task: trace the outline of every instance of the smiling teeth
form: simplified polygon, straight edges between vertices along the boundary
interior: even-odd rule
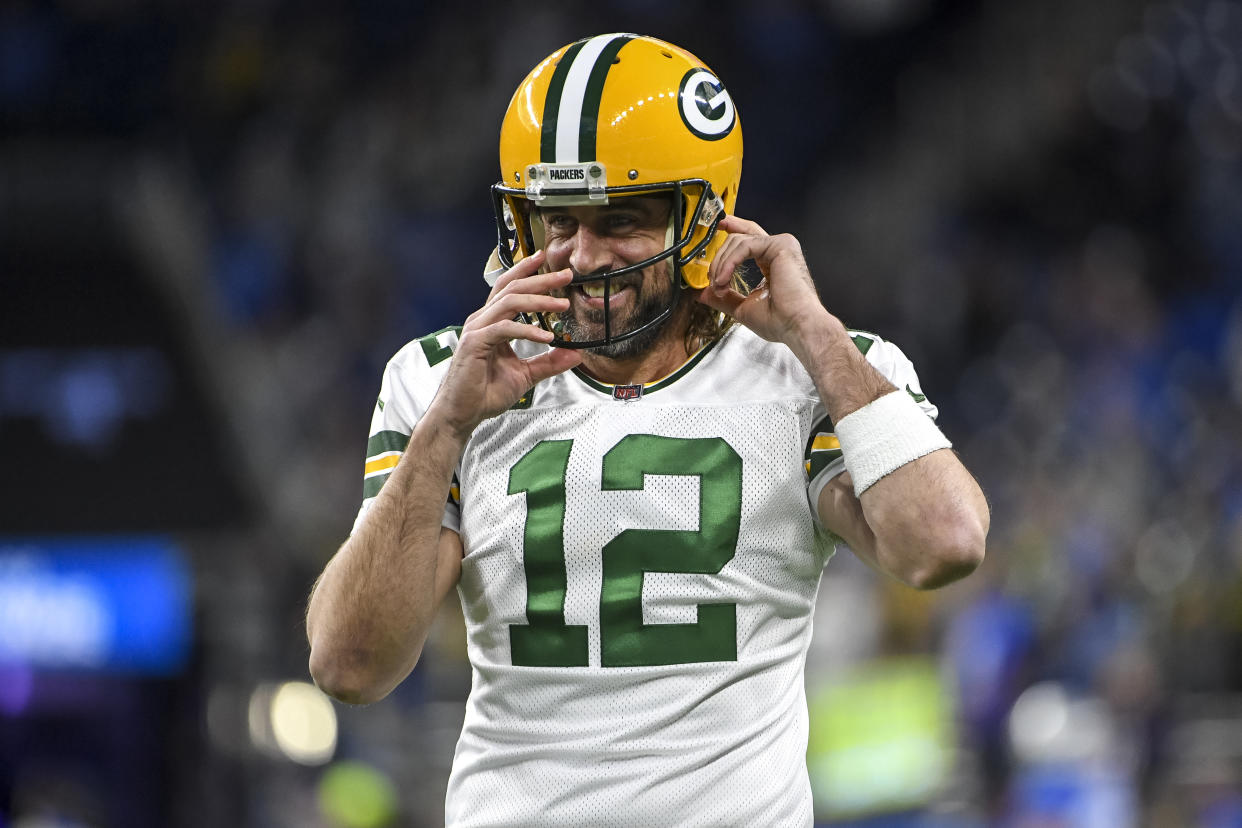
[[[606,286],[602,283],[584,283],[580,287],[586,295],[592,298],[604,298],[606,291]]]

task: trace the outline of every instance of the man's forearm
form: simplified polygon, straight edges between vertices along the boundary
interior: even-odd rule
[[[867,359],[853,343],[846,328],[835,316],[824,310],[812,317],[807,326],[791,347],[814,381],[821,400],[833,422],[838,422],[846,416],[895,388]]]
[[[850,526],[852,536],[867,545],[857,550],[886,572],[919,589],[942,586],[971,572],[982,559],[989,520],[987,504],[979,487],[940,434],[921,411],[912,410],[912,399],[884,398],[897,390],[855,347],[843,325],[826,311],[816,322],[814,333],[802,336],[799,357],[811,375],[836,429],[856,486],[857,507],[852,507],[833,497],[820,500],[823,507],[839,509],[845,526],[857,521],[850,513],[857,508],[866,526]],[[853,414],[863,419],[878,407],[895,414],[891,419],[877,411],[861,435],[846,435],[842,421]],[[909,439],[887,439],[895,436],[889,429],[909,429]]]
[[[449,432],[425,417],[416,427],[402,457],[360,525],[325,568],[312,593],[307,612],[307,632],[311,648],[310,673],[325,691],[345,701],[366,703],[386,694],[409,673],[416,661],[443,592],[446,573],[439,572],[441,523],[444,505],[462,445]]]
[[[920,589],[934,589],[957,580],[973,571],[983,560],[990,517],[986,499],[974,478],[950,449],[940,449],[908,463],[878,481],[860,496],[862,511],[875,536],[873,555],[880,568],[908,584]]]

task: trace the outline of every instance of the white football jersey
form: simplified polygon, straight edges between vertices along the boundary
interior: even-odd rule
[[[575,370],[542,382],[509,411],[480,425],[464,449],[442,523],[460,533],[465,551],[459,588],[474,679],[446,797],[446,823],[455,826],[812,825],[812,802],[806,767],[807,718],[803,673],[818,582],[837,540],[818,525],[813,505],[823,484],[844,469],[841,452],[812,380],[790,351],[737,325],[667,378],[641,386],[606,386]],[[456,328],[409,343],[388,365],[369,440],[361,521],[443,378],[456,342]],[[934,417],[910,362],[893,344],[859,332],[853,338],[872,364]],[[524,356],[544,347],[515,342]]]

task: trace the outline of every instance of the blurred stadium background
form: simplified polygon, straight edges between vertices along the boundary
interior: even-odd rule
[[[301,614],[311,581],[348,530],[359,499],[366,430],[384,362],[404,341],[459,321],[486,296],[478,271],[494,238],[487,189],[495,176],[497,129],[511,90],[534,62],[575,37],[614,29],[654,34],[694,50],[728,82],[744,122],[747,150],[739,213],[801,237],[826,303],[848,322],[894,339],[913,357],[945,428],[983,484],[995,509],[987,563],[973,578],[933,595],[893,587],[841,554],[827,568],[807,678],[812,714],[810,765],[823,824],[882,826],[1242,826],[1242,3],[1237,0],[777,0],[428,3],[421,0],[235,0],[197,4],[150,0],[13,0],[0,8],[0,825],[6,828],[214,826],[369,828],[441,824],[443,788],[470,680],[459,622],[449,610],[418,669],[390,699],[364,710],[331,705],[308,686]]]

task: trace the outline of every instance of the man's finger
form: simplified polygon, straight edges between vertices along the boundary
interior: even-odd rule
[[[507,294],[473,311],[464,321],[463,326],[464,331],[473,330],[503,318],[515,318],[525,310],[532,312],[536,310],[563,310],[562,306],[550,307],[535,307],[545,300],[554,298],[543,294]],[[527,308],[519,307],[508,313],[503,312],[514,306],[514,302],[524,302],[523,296],[527,300],[533,300]],[[501,308],[501,303],[511,296],[516,297]]]
[[[719,222],[719,227],[729,234],[747,234],[761,236],[767,236],[768,234],[759,224],[753,221],[745,219],[735,215],[727,215]]]
[[[563,348],[552,348],[549,352],[527,359],[526,363],[529,373],[530,381],[532,386],[544,380],[573,368],[581,363],[583,355],[582,350]]]
[[[544,262],[545,258],[545,252],[540,250],[516,262],[514,266],[499,276],[488,297],[488,302],[507,285],[517,279],[523,278],[537,272]]]
[[[486,348],[491,348],[513,340],[525,340],[548,344],[553,338],[553,334],[539,326],[520,322],[510,319],[502,319],[468,332],[464,332],[460,341],[459,350],[464,350],[470,345],[477,343]]]
[[[736,316],[735,311],[744,301],[746,297],[734,290],[730,289],[722,293],[714,293],[710,287],[699,291],[697,301],[714,309],[725,313],[731,316]]]
[[[555,289],[564,287],[572,281],[572,271],[567,268],[562,270],[549,273],[535,273],[515,277],[506,281],[503,286],[498,284],[498,289],[490,296],[485,307],[496,302],[505,295],[517,293],[526,294],[546,294]]]
[[[710,290],[723,291],[731,284],[733,275],[741,264],[748,259],[755,258],[763,270],[763,251],[767,247],[768,237],[761,237],[750,235],[730,235],[715,256],[709,269]]]
[[[529,294],[511,293],[484,307],[475,320],[475,327],[482,327],[503,319],[513,319],[520,314],[529,314],[538,312],[555,313],[567,311],[569,307],[569,299],[561,297],[554,297],[543,294]]]

